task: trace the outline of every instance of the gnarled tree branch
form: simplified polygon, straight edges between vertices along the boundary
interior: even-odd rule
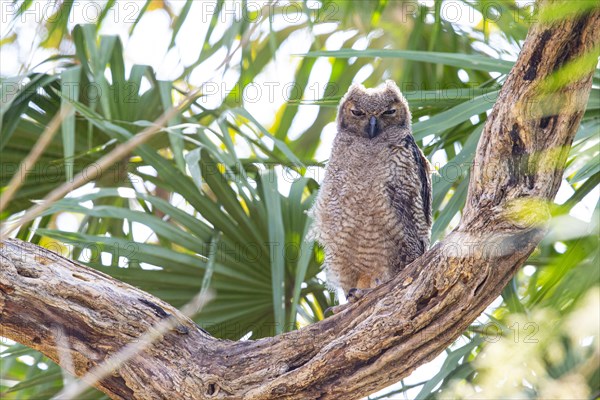
[[[423,363],[434,358],[454,341],[493,301],[545,234],[546,202],[553,200],[560,184],[567,155],[589,95],[595,59],[580,68],[584,72],[570,76],[566,85],[554,86],[547,78],[566,64],[596,49],[600,42],[600,11],[596,10],[557,22],[534,25],[492,111],[481,137],[471,175],[468,198],[460,226],[391,281],[379,287],[342,313],[297,331],[255,341],[229,342],[210,337],[173,307],[137,289],[29,243],[8,239],[0,245],[0,334],[31,347],[59,362],[59,352],[70,351],[74,374],[80,376],[171,314],[180,324],[95,386],[116,399],[180,398],[185,399],[338,399],[360,398],[401,379]],[[54,326],[62,326],[69,348],[57,350]]]

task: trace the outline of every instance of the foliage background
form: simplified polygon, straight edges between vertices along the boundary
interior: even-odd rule
[[[217,297],[195,318],[198,324],[220,338],[252,340],[298,328],[322,319],[324,310],[338,301],[326,288],[320,268],[323,252],[305,237],[311,223],[306,214],[318,188],[334,131],[337,101],[353,81],[373,87],[390,78],[399,83],[411,105],[414,136],[440,174],[434,178],[434,240],[440,239],[457,224],[466,195],[469,167],[482,127],[537,12],[533,2],[506,0],[484,1],[382,1],[228,2],[157,1],[109,2],[57,1],[51,9],[36,1],[3,1],[1,84],[0,186],[5,186],[57,111],[69,104],[75,106],[1,217],[2,221],[15,219],[32,204],[151,123],[194,88],[202,87],[202,96],[168,123],[162,133],[91,183],[52,205],[42,218],[19,229],[15,236],[60,252],[181,307],[202,289],[212,289]],[[598,214],[600,95],[600,74],[597,70],[588,107],[574,143],[553,213],[551,232],[502,294],[467,332],[441,356],[405,380],[370,398],[504,398],[511,395],[529,398],[596,398],[600,393]],[[5,339],[1,344],[0,392],[3,398],[49,398],[63,387],[62,370],[42,355]],[[561,18],[598,5],[580,0],[549,17]],[[84,398],[103,398],[102,394],[91,389]],[[159,43],[153,32],[164,24]],[[150,65],[133,64],[132,59],[146,60]]]

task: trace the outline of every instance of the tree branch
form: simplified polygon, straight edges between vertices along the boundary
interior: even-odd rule
[[[71,354],[74,374],[80,376],[171,314],[180,324],[151,346],[95,385],[114,399],[180,398],[185,399],[354,399],[372,393],[410,374],[414,369],[438,355],[462,333],[498,295],[544,235],[544,222],[548,219],[547,205],[558,191],[567,154],[588,100],[595,59],[580,66],[579,74],[569,75],[567,85],[548,85],[548,79],[562,67],[597,49],[600,41],[600,13],[597,8],[590,13],[558,22],[534,25],[488,119],[478,147],[462,221],[459,227],[389,282],[378,287],[352,307],[321,322],[290,333],[254,341],[229,342],[212,338],[171,306],[135,288],[34,245],[10,238],[1,244],[0,293],[0,334],[40,351],[58,362],[54,325],[63,327]]]

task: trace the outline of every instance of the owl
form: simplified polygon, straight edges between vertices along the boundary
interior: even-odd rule
[[[324,249],[327,280],[331,288],[342,288],[350,303],[372,288],[388,280],[423,253],[429,247],[432,218],[430,165],[413,138],[411,131],[411,116],[407,102],[394,81],[387,81],[382,87],[366,89],[358,83],[352,86],[340,102],[337,119],[337,132],[322,184],[311,212],[314,220],[312,234]]]

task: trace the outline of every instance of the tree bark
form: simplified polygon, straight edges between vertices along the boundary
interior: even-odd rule
[[[460,226],[389,282],[381,285],[350,308],[321,322],[293,332],[254,341],[231,342],[212,338],[170,305],[135,288],[30,243],[9,239],[0,244],[0,335],[38,350],[59,363],[60,351],[72,354],[72,373],[79,377],[171,314],[179,324],[95,386],[115,399],[356,399],[383,388],[410,374],[414,369],[435,357],[460,336],[497,296],[544,236],[548,205],[558,191],[569,149],[589,97],[595,63],[593,57],[558,88],[549,77],[574,60],[597,49],[600,42],[600,11],[596,9],[558,22],[534,24],[481,135],[471,175],[468,196]],[[68,348],[57,350],[56,326],[62,327]]]

